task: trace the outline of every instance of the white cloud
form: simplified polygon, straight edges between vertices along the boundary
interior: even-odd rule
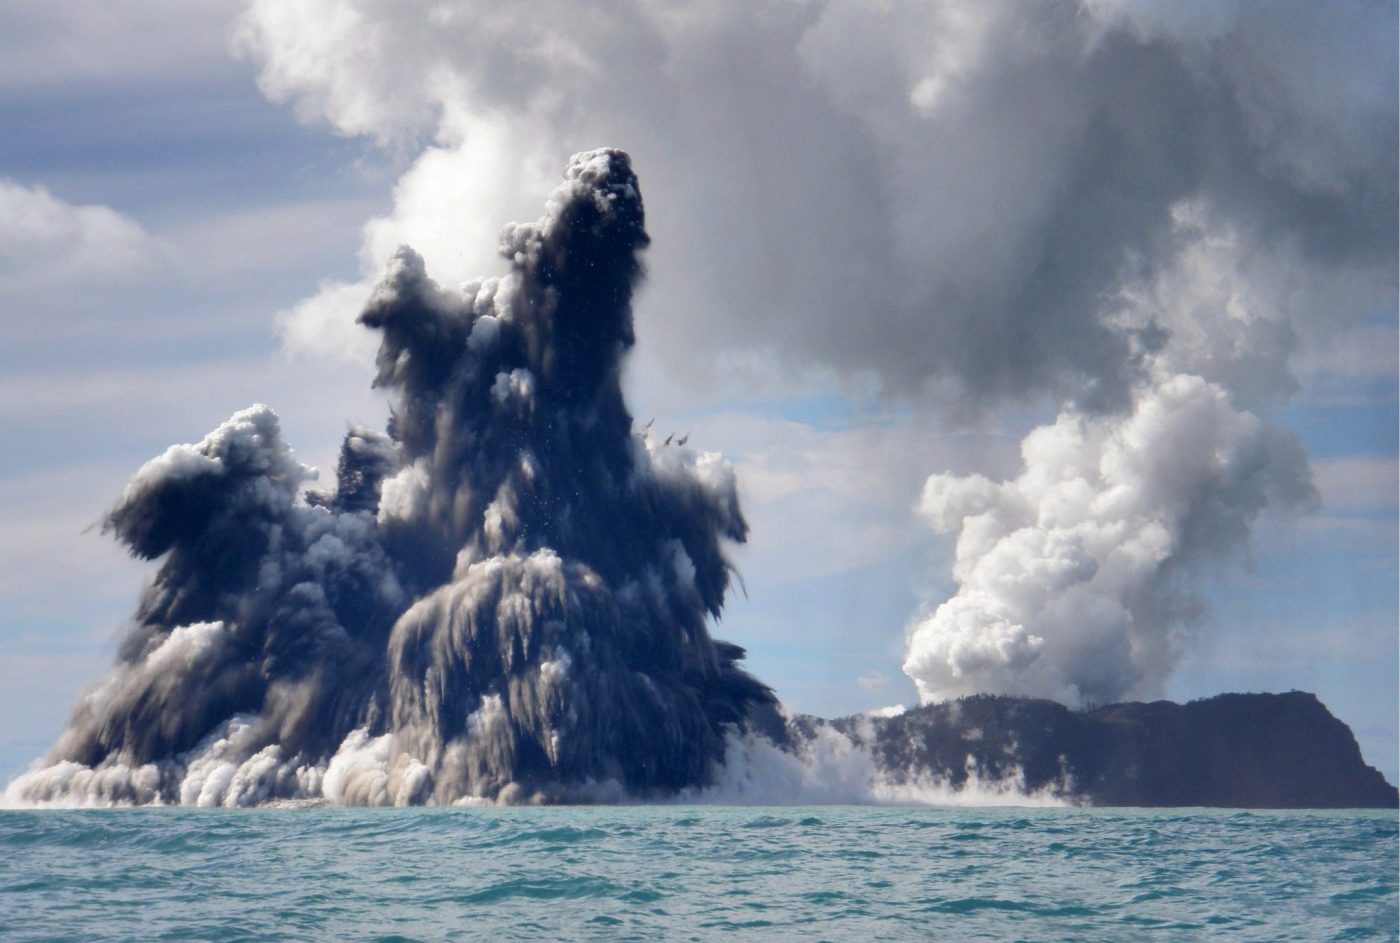
[[[888,685],[889,679],[884,674],[877,670],[873,670],[856,678],[856,683],[864,690],[871,693],[875,693],[880,691]]]
[[[162,243],[143,229],[139,223],[103,205],[73,205],[57,198],[42,186],[27,187],[11,180],[0,179],[0,291],[16,284],[84,277],[127,278],[146,273],[166,251]]]
[[[682,374],[737,350],[761,349],[802,365],[815,359],[849,372],[872,371],[895,389],[909,390],[946,376],[979,397],[1052,391],[1122,397],[1137,367],[1122,325],[1104,323],[1122,287],[1148,284],[1182,263],[1193,241],[1209,242],[1210,266],[1235,296],[1263,292],[1274,309],[1252,320],[1277,336],[1235,372],[1242,376],[1295,334],[1307,340],[1356,320],[1357,309],[1302,290],[1269,293],[1267,276],[1285,271],[1302,284],[1340,268],[1374,294],[1393,296],[1393,215],[1374,211],[1394,189],[1393,15],[1377,7],[1336,14],[1307,3],[1237,3],[1186,12],[1161,3],[776,3],[688,6],[641,2],[585,11],[565,2],[519,7],[465,0],[428,6],[375,0],[289,5],[257,0],[241,19],[240,44],[260,64],[263,89],[310,120],[405,147],[431,139],[399,183],[394,210],[368,227],[362,264],[370,276],[401,240],[412,243],[447,281],[489,272],[496,225],[524,215],[570,151],[601,144],[624,145],[636,159],[650,208],[652,286],[643,303],[664,306],[650,338]],[[1202,226],[1184,235],[1174,215],[1185,205],[1199,206]]]
[[[1123,417],[1088,417],[1070,411],[1030,433],[1022,444],[1024,468],[1016,479],[997,483],[981,476],[934,475],[925,485],[922,508],[936,529],[957,533],[956,594],[912,626],[905,668],[926,701],[981,692],[1028,694],[1078,704],[1159,695],[1178,658],[1183,637],[1200,605],[1193,583],[1203,567],[1227,560],[1247,544],[1250,526],[1264,507],[1298,505],[1311,496],[1305,460],[1296,440],[1232,405],[1224,389],[1195,375],[1166,375],[1138,392],[1133,412]]]
[[[365,282],[348,283],[323,280],[317,293],[278,314],[276,327],[285,351],[292,356],[326,357],[362,366],[367,369],[373,364],[379,338],[356,321],[372,291],[372,284]]]

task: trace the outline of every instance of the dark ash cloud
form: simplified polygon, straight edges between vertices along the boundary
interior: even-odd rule
[[[771,691],[738,668],[744,650],[710,638],[732,576],[723,545],[747,536],[731,470],[718,456],[652,440],[634,428],[618,385],[621,361],[633,343],[631,300],[647,239],[640,193],[626,153],[603,150],[576,155],[538,222],[508,227],[501,243],[511,271],[449,291],[433,282],[411,248],[398,251],[360,319],[382,334],[376,381],[394,397],[388,435],[359,427],[346,434],[334,492],[300,492],[313,473],[295,460],[267,406],[241,411],[197,444],[173,447],[140,469],[105,524],[138,557],[160,561],[108,679],[82,700],[44,767],[19,778],[6,797],[18,802],[174,802],[235,805],[280,799],[323,798],[350,803],[561,800],[603,796],[664,794],[708,784],[730,733],[783,730]]]

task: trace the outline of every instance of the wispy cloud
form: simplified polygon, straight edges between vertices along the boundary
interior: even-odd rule
[[[134,220],[104,205],[74,205],[56,197],[41,185],[27,186],[12,180],[0,179],[0,291],[21,283],[28,286],[77,278],[132,279],[148,272],[168,250],[165,245]]]

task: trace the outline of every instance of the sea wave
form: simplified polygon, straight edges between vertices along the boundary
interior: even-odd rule
[[[802,807],[774,808],[676,805],[544,808],[21,811],[0,812],[0,937],[8,941],[91,940],[696,940],[979,940],[1395,940],[1397,919],[1397,821],[1393,812],[1253,812],[1055,808]]]

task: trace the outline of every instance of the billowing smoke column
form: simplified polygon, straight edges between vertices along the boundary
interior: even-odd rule
[[[359,427],[346,435],[334,492],[301,492],[313,472],[296,462],[267,406],[241,411],[196,445],[175,446],[139,470],[105,526],[141,558],[162,561],[107,680],[80,703],[45,766],[16,780],[6,797],[16,801],[248,804],[279,798],[324,798],[347,803],[559,800],[664,793],[707,784],[732,732],[782,729],[770,691],[737,667],[743,649],[711,639],[706,624],[720,612],[731,574],[722,543],[746,538],[732,471],[718,456],[656,442],[634,431],[619,386],[619,363],[633,343],[631,299],[646,241],[641,198],[626,153],[601,150],[576,155],[538,223],[507,227],[502,244],[511,272],[448,291],[428,278],[421,258],[406,247],[396,253],[360,320],[382,333],[376,383],[394,394],[387,435]]]

